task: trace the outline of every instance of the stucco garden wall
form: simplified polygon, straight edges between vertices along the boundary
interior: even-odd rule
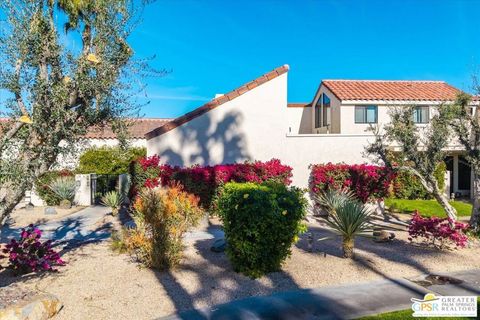
[[[297,186],[304,187],[308,186],[308,182],[310,170],[308,168],[310,164],[326,163],[330,162],[334,163],[343,162],[350,164],[368,163],[372,160],[364,156],[365,147],[374,137],[366,134],[360,135],[326,134],[324,135],[289,135],[285,137],[285,142],[282,149],[279,150],[280,158],[283,162],[293,167],[293,184]]]

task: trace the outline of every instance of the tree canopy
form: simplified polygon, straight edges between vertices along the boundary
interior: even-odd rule
[[[0,36],[0,51],[2,62],[0,73],[0,88],[10,93],[4,104],[3,116],[9,118],[0,129],[0,219],[0,223],[21,199],[25,190],[31,187],[33,181],[53,165],[60,154],[68,152],[89,127],[115,122],[138,114],[138,105],[133,97],[138,92],[133,79],[145,75],[149,71],[147,61],[132,59],[134,53],[127,40],[145,3],[134,0],[2,0],[0,9],[7,19],[7,25]],[[17,174],[9,175],[14,169]],[[116,128],[125,128],[118,124]]]

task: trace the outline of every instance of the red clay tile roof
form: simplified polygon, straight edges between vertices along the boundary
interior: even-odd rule
[[[311,107],[311,103],[288,103],[287,106],[289,108],[300,108]]]
[[[139,139],[144,139],[146,133],[172,120],[167,118],[137,118],[127,121],[130,125],[129,128],[130,138]],[[90,128],[84,138],[89,139],[116,139],[116,136],[111,129],[109,125],[102,127]],[[10,118],[0,118],[0,122],[5,122],[10,121]]]
[[[336,96],[341,100],[412,100],[437,101],[454,100],[456,95],[461,91],[442,81],[390,81],[352,80],[325,80],[321,82]]]
[[[223,104],[234,99],[239,96],[287,72],[289,69],[289,65],[283,65],[237,88],[222,96],[216,98],[192,111],[169,122],[149,132],[145,135],[147,140],[163,134],[180,126],[185,123],[190,121]]]

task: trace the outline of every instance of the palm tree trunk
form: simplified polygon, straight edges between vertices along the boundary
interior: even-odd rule
[[[342,243],[343,253],[344,258],[350,258],[350,259],[354,257],[354,239],[352,238],[344,238]]]

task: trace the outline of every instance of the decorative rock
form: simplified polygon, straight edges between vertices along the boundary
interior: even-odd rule
[[[395,235],[393,232],[389,232],[382,230],[378,231],[374,231],[373,234],[375,243],[376,242],[388,242],[392,241],[395,237]]]
[[[53,207],[47,207],[44,209],[44,213],[47,215],[53,215],[57,214],[57,212],[55,208]]]
[[[46,320],[51,318],[57,314],[62,307],[62,305],[58,298],[53,295],[49,294],[43,294],[37,296],[26,302],[22,302],[11,306],[4,309],[0,310],[0,320]]]
[[[211,248],[211,251],[219,253],[225,251],[227,244],[227,243],[225,238],[221,238],[223,239],[219,239],[215,240]]]
[[[25,205],[25,210],[30,211],[34,210],[34,205],[30,202]]]

